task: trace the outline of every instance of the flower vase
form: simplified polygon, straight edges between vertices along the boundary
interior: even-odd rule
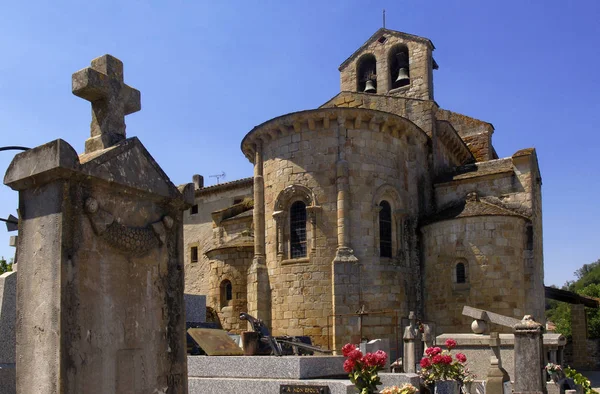
[[[459,389],[458,382],[454,380],[437,380],[439,381],[435,381],[435,389],[434,393],[437,394],[460,394]]]

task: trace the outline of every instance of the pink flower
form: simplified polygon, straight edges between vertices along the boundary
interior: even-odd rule
[[[348,343],[342,347],[342,353],[344,357],[348,357],[351,351],[356,350],[356,346],[354,344]]]
[[[440,364],[442,362],[443,358],[441,355],[437,354],[432,358],[433,365],[434,364]]]
[[[348,373],[352,372],[355,366],[355,361],[351,359],[346,359],[343,365],[344,371]]]
[[[420,362],[420,366],[423,368],[427,368],[431,366],[431,360],[428,358],[422,358]]]
[[[459,362],[464,363],[468,360],[467,359],[465,355],[461,353],[457,353],[456,356],[456,358]]]
[[[362,352],[359,350],[355,348],[355,349],[349,352],[347,356],[350,360],[357,361],[359,361],[363,356]]]
[[[446,347],[450,350],[456,347],[457,346],[457,342],[455,340],[451,339],[447,339],[445,343]]]

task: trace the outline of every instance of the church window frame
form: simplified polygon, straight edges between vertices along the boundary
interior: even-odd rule
[[[199,260],[199,252],[198,247],[197,245],[193,245],[191,246],[190,247],[190,262],[193,263],[197,263]]]
[[[393,258],[392,247],[392,231],[393,227],[392,222],[392,214],[391,207],[390,203],[386,200],[382,200],[379,204],[379,257],[389,258]]]
[[[273,218],[275,222],[275,232],[276,240],[275,244],[277,260],[283,264],[305,262],[309,262],[311,257],[316,251],[316,235],[317,213],[320,209],[316,202],[316,198],[313,192],[308,188],[302,185],[295,184],[287,187],[279,193],[274,205]],[[299,229],[304,234],[300,239],[296,238],[293,232]],[[301,207],[301,203],[304,205],[303,209],[295,214],[292,210],[292,207]],[[300,217],[296,216],[297,213],[301,213]]]
[[[233,296],[233,286],[232,282],[228,279],[223,279],[219,286],[219,290],[220,302],[221,308],[231,306],[233,302],[234,297]]]
[[[451,266],[452,283],[452,287],[454,291],[469,291],[470,287],[469,263],[467,259],[462,257],[457,258],[455,257],[452,265]]]
[[[403,201],[407,201],[405,194],[401,192],[395,187],[389,184],[384,184],[376,190],[373,201],[374,211],[374,255],[382,261],[390,260],[394,260],[398,262],[403,262],[406,257],[406,248],[404,236],[404,228],[407,216],[407,212],[404,208]],[[384,234],[383,240],[384,244],[382,244],[382,226],[381,217],[383,209],[382,205],[383,201],[389,205],[391,234]],[[382,250],[382,246],[387,246],[386,241],[389,240],[389,250]]]
[[[307,219],[306,205],[303,201],[299,200],[291,204],[289,216],[289,232],[290,236],[289,241],[290,258],[293,259],[307,257],[307,234],[306,217]]]

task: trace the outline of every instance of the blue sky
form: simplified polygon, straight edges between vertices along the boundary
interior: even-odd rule
[[[190,182],[194,173],[204,174],[207,185],[216,182],[210,175],[226,172],[225,182],[252,175],[252,168],[239,149],[240,140],[252,127],[280,114],[317,107],[339,92],[338,66],[381,26],[382,9],[386,9],[388,28],[430,38],[436,46],[434,56],[441,68],[434,73],[435,99],[441,107],[491,122],[495,127],[493,141],[499,156],[505,157],[524,147],[537,148],[543,180],[545,283],[562,285],[579,266],[600,259],[597,219],[600,215],[597,150],[600,140],[596,127],[600,122],[599,79],[600,2],[592,1],[350,1],[105,1],[100,2],[60,1],[4,2],[0,9],[0,146],[21,145],[33,147],[62,137],[80,153],[89,134],[90,103],[71,94],[71,73],[88,66],[92,59],[108,52],[124,61],[126,83],[142,91],[142,111],[126,118],[128,136],[138,136],[175,184]],[[0,218],[16,212],[17,192],[0,185]],[[15,250],[8,245],[9,234],[0,226],[0,255],[11,257]],[[15,152],[0,152],[0,170],[3,174]]]

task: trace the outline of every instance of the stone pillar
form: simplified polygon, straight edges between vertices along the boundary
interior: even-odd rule
[[[0,394],[14,394],[16,391],[15,376],[15,331],[16,307],[17,272],[6,272],[0,276]]]
[[[546,383],[544,377],[544,369],[543,326],[539,323],[535,322],[531,316],[526,315],[521,322],[516,324],[513,328],[514,338],[514,363],[515,367],[514,386],[514,394],[525,393],[531,394],[536,393],[547,393],[546,388]]]
[[[253,213],[254,235],[254,256],[253,261],[248,270],[247,277],[247,301],[248,313],[256,318],[261,319],[266,326],[270,328],[271,318],[271,293],[265,255],[265,215],[264,192],[263,163],[262,143],[260,142],[255,145],[254,170],[254,206]]]
[[[86,154],[78,155],[66,141],[57,140],[16,155],[6,172],[4,183],[19,193],[19,232],[17,252],[19,264],[17,291],[16,350],[16,386],[18,394],[57,393],[187,393],[186,337],[183,292],[183,211],[193,205],[194,185],[188,184],[179,191],[136,137],[126,139],[124,116],[140,109],[140,92],[123,84],[123,64],[117,59],[107,55],[92,61],[92,66],[73,74],[73,93],[92,102],[91,136],[86,142]]]
[[[591,369],[590,362],[588,355],[587,344],[587,320],[584,304],[571,304],[571,320],[572,332],[573,354],[573,364],[574,368],[582,370]]]
[[[486,384],[485,386],[486,394],[502,394],[511,392],[510,383],[510,379],[508,373],[502,368],[500,352],[500,343],[499,334],[493,331],[490,335],[490,347],[493,354],[490,358],[490,366],[488,370]]]

